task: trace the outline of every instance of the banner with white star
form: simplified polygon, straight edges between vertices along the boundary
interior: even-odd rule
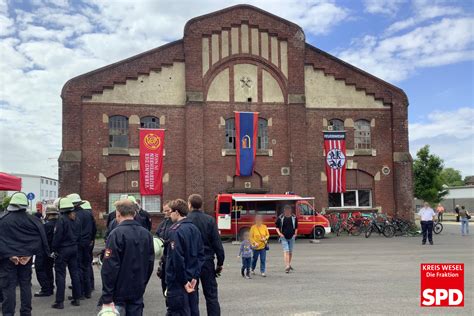
[[[327,187],[328,193],[341,193],[346,191],[346,156],[345,131],[324,131],[324,144],[326,165]]]

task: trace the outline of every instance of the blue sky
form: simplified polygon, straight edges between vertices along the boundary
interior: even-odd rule
[[[66,0],[0,0],[0,149],[0,171],[30,173],[57,176],[57,161],[61,148],[61,87],[69,78],[180,38],[186,21],[193,17],[239,3],[231,0],[216,1],[208,0],[195,1],[147,0],[126,1]],[[307,42],[404,89],[409,98],[410,148],[413,156],[422,145],[429,144],[434,152],[445,160],[445,166],[460,169],[464,175],[474,174],[474,94],[474,7],[472,1],[384,0],[339,1],[333,0],[288,0],[284,1],[258,0],[249,3],[299,24],[304,29]]]

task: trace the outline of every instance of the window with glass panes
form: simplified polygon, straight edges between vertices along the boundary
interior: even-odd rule
[[[258,145],[257,149],[268,149],[268,122],[266,119],[260,118],[258,120]]]
[[[354,127],[354,139],[355,149],[371,149],[371,131],[370,122],[363,120],[359,120],[355,122]]]
[[[230,118],[225,121],[225,149],[234,149],[236,148],[235,141],[235,120],[234,118]]]
[[[331,126],[333,131],[344,131],[344,122],[342,120],[338,119],[331,119],[329,122],[329,126]]]
[[[124,116],[111,116],[109,119],[109,147],[127,148],[129,140],[128,141],[129,125],[128,118]]]
[[[151,129],[160,127],[160,123],[159,118],[152,116],[145,116],[147,117],[142,117],[140,120],[140,127],[143,128],[149,128]]]
[[[150,213],[156,213],[161,212],[161,197],[158,195],[146,195],[142,197],[142,208],[149,212]]]
[[[329,207],[342,208],[358,207],[362,208],[367,207],[372,207],[372,201],[371,190],[365,189],[361,189],[359,190],[349,190],[343,193],[329,193]]]

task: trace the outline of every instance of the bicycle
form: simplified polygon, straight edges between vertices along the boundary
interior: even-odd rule
[[[376,231],[377,233],[378,231],[379,235],[383,234],[386,238],[390,238],[394,236],[395,232],[395,227],[388,223],[389,222],[385,219],[383,223],[383,224],[377,222],[377,220],[375,216],[372,220],[370,225],[365,233],[365,237],[368,238],[371,236],[372,232]]]
[[[438,221],[434,221],[433,230],[433,231],[435,234],[439,234],[441,233],[443,229],[443,225]]]
[[[336,230],[336,235],[339,236],[342,232],[346,231],[349,235],[358,236],[362,233],[361,232],[360,226],[357,225],[354,219],[354,218],[343,219],[339,219]]]

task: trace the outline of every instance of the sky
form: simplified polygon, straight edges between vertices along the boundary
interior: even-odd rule
[[[186,20],[242,2],[225,0],[178,1],[148,0],[123,1],[67,0],[0,0],[0,171],[37,174],[57,178],[57,162],[61,149],[61,89],[67,79],[181,38]],[[445,166],[459,169],[464,176],[474,175],[474,1],[382,0],[339,1],[333,0],[258,0],[247,2],[298,24],[304,29],[307,42],[387,81],[404,89],[409,98],[410,151],[414,157],[418,149],[427,144],[435,154],[443,158]]]

